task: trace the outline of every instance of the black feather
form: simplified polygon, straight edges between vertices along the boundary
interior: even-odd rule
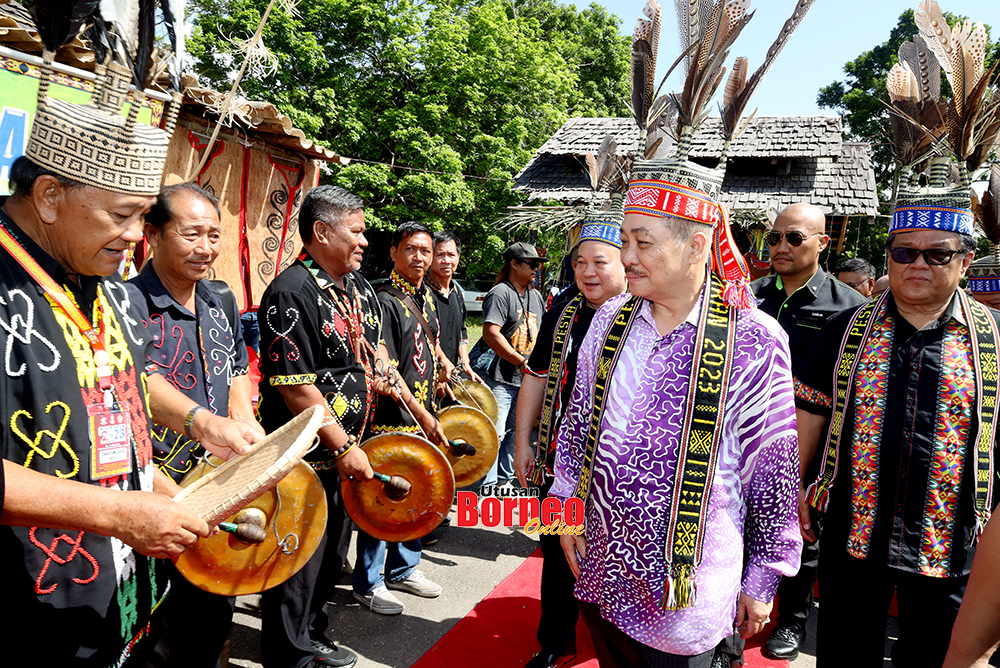
[[[90,24],[85,34],[94,53],[96,62],[102,64],[106,62],[108,54],[111,48],[110,38],[107,27],[102,17],[99,12],[95,12],[90,18]]]
[[[137,78],[137,88],[140,90],[145,89],[152,65],[152,56],[155,43],[155,22],[156,0],[140,0],[139,4],[138,31],[137,49],[135,59]]]
[[[37,30],[47,51],[55,52],[62,46],[73,40],[79,32],[83,24],[95,11],[99,4],[99,0],[73,0],[69,2],[57,0],[36,0],[33,6],[32,13]]]
[[[177,44],[178,40],[178,32],[176,26],[178,18],[173,15],[170,0],[161,0],[160,5],[163,18],[163,22],[167,32],[173,54],[175,58],[178,52]],[[169,72],[173,89],[178,91],[182,90],[182,85],[179,67],[171,67]]]

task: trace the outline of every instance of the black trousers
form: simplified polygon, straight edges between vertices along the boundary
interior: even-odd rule
[[[348,552],[353,525],[345,512],[340,491],[339,476],[336,470],[316,472],[327,491],[328,517],[326,532],[317,550],[303,568],[284,583],[263,593],[261,600],[262,624],[261,638],[262,662],[265,668],[304,668],[312,663],[313,656],[310,633],[320,638],[325,632],[328,624],[327,605],[339,581]]]
[[[591,634],[599,664],[603,668],[710,668],[715,651],[714,649],[697,655],[687,656],[669,654],[643,644],[633,639],[601,616],[599,606],[579,601],[579,608]]]
[[[934,578],[897,570],[871,560],[858,560],[839,550],[828,549],[824,554],[819,573],[823,588],[819,619],[817,646],[817,668],[844,666],[882,668],[886,636],[886,616],[894,591],[897,595],[899,635],[891,651],[892,665],[902,668],[922,668],[942,665],[947,651],[952,629],[964,592],[968,577],[950,578]]]
[[[543,559],[541,582],[541,616],[536,636],[543,651],[561,656],[572,651],[575,645],[575,629],[579,615],[578,601],[573,594],[575,578],[569,566],[561,546],[559,536],[542,534],[539,538]],[[548,494],[552,481],[548,481],[540,490],[540,498],[544,499]]]
[[[811,525],[817,536],[817,540],[813,542],[804,541],[800,569],[796,575],[782,578],[778,590],[778,610],[779,624],[799,623],[805,625],[813,605],[814,586],[817,578],[819,567],[820,541],[822,514],[812,510]]]
[[[218,668],[223,647],[229,635],[235,604],[235,597],[229,597],[204,591],[191,584],[169,561],[162,564],[170,571],[171,588],[169,594],[157,611],[151,627],[151,635],[157,636],[154,649],[159,664],[171,668]]]

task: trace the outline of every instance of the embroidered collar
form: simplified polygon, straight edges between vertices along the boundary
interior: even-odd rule
[[[430,272],[425,274],[422,283],[435,292],[439,293],[443,296],[444,292],[444,288],[435,280]],[[455,283],[452,279],[448,294],[455,291]]]
[[[412,297],[423,296],[421,292],[418,292],[417,287],[412,284],[402,276],[394,269],[392,270],[390,277],[390,281],[393,286],[405,295],[408,295]]]
[[[136,278],[141,282],[151,302],[159,309],[164,310],[170,308],[187,315],[193,315],[174,298],[165,287],[155,270],[152,262],[148,262]],[[200,299],[213,309],[221,306],[216,297],[216,293],[209,284],[208,279],[202,279],[197,282],[195,287],[196,301]]]

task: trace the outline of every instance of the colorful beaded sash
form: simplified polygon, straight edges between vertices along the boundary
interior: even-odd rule
[[[998,372],[996,323],[987,309],[958,291],[960,306],[972,328],[949,321],[942,342],[942,372],[938,388],[934,441],[921,534],[920,573],[940,578],[949,574],[952,539],[966,451],[969,444],[974,416],[978,415],[975,505],[977,524],[973,537],[975,541],[990,515],[993,490],[993,446],[997,417]],[[806,492],[809,504],[825,511],[837,472],[837,458],[847,406],[854,391],[855,425],[851,452],[853,517],[846,551],[858,559],[866,559],[877,507],[879,450],[885,419],[884,413],[892,342],[893,320],[884,307],[888,292],[856,312],[842,341],[834,376],[835,396],[832,416],[827,433],[825,454],[819,475]]]
[[[546,466],[548,455],[555,438],[560,409],[561,390],[564,376],[563,353],[572,323],[582,302],[582,294],[577,294],[564,308],[560,316],[553,341],[544,402],[540,422],[539,442],[536,455],[527,479],[535,484],[542,485],[546,474]]]
[[[678,475],[673,489],[666,533],[666,585],[660,604],[667,610],[679,610],[693,606],[696,601],[696,576],[703,552],[708,498],[716,470],[724,409],[734,354],[734,340],[737,309],[728,305],[723,298],[723,283],[716,275],[710,274],[709,296],[701,310],[695,341],[697,360],[692,366],[676,468]],[[585,500],[589,489],[598,434],[605,406],[606,390],[621,349],[620,341],[625,338],[634,320],[639,299],[632,297],[621,306],[605,338],[595,380],[594,408],[582,473],[575,495]]]

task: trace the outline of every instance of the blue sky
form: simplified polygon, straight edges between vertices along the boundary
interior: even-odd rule
[[[887,40],[901,13],[909,8],[916,9],[920,0],[817,0],[780,55],[750,103],[748,113],[756,107],[759,115],[799,115],[832,114],[832,110],[821,110],[815,102],[820,88],[834,81],[844,79],[843,65],[865,51]],[[767,50],[794,6],[794,0],[753,0],[751,7],[756,13],[734,45],[727,66],[735,56],[748,56],[751,73],[762,63]],[[659,80],[679,54],[674,5],[671,0],[660,0],[664,15],[660,38],[657,71]],[[1000,25],[1000,3],[984,0],[944,0],[939,3],[943,10],[989,24]],[[622,34],[630,34],[646,0],[601,0],[597,2],[622,18]],[[679,67],[663,90],[679,91]],[[588,3],[577,2],[579,8]]]

